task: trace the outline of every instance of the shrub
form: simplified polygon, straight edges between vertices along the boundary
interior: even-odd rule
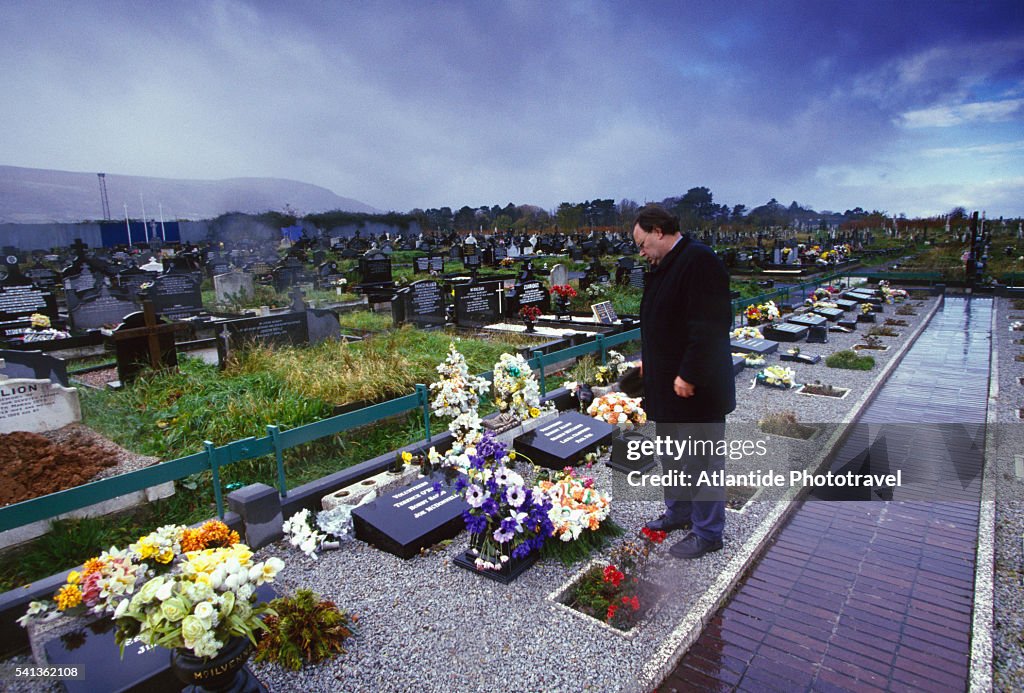
[[[357,619],[338,609],[332,601],[320,600],[320,596],[308,589],[298,589],[293,597],[283,597],[272,600],[269,605],[276,615],[269,615],[264,618],[267,629],[259,643],[255,660],[261,662],[272,662],[293,670],[298,670],[305,663],[315,664],[346,652],[343,645],[345,639],[353,635],[353,624]]]
[[[826,366],[834,368],[842,368],[856,370],[869,370],[873,368],[875,364],[875,359],[871,356],[861,356],[850,350],[843,350],[832,354],[826,358]]]

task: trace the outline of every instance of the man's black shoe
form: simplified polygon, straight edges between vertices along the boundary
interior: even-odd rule
[[[669,532],[680,529],[687,530],[691,528],[692,524],[690,521],[678,522],[671,520],[668,516],[663,514],[658,518],[647,523],[645,527],[650,530],[655,531]]]
[[[721,540],[711,541],[702,538],[694,533],[690,532],[684,539],[670,547],[669,552],[673,557],[684,559],[693,559],[698,558],[708,553],[720,550],[724,547]]]

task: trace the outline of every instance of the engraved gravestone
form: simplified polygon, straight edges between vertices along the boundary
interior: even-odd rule
[[[64,359],[55,357],[40,351],[35,351],[0,349],[0,382],[4,377],[11,378],[47,379],[53,382],[68,387],[69,383],[66,363]]]
[[[735,339],[731,340],[730,347],[733,352],[753,353],[762,356],[776,352],[778,348],[778,342],[765,339],[750,338],[744,339]]]
[[[138,310],[138,306],[126,291],[113,288],[104,283],[97,290],[67,295],[69,320],[72,327],[77,330],[88,330],[115,326],[123,322],[125,316]]]
[[[442,472],[434,472],[431,476],[420,478],[410,485],[399,490],[382,495],[375,500],[357,507],[352,512],[355,537],[393,555],[406,559],[418,556],[420,550],[456,536],[465,528],[463,513],[469,507],[454,487],[454,479],[450,479]]]
[[[190,273],[169,272],[154,279],[152,285],[142,293],[144,300],[152,300],[157,312],[173,320],[179,320],[196,316],[203,312],[200,280]]]
[[[213,276],[213,282],[216,302],[221,304],[238,303],[243,303],[255,296],[255,285],[252,275],[241,271],[235,271]]]
[[[811,313],[813,314],[806,314],[794,315],[787,318],[787,322],[808,327],[816,327],[823,326],[829,321],[823,316],[819,315]]]
[[[291,312],[283,314],[223,321],[215,325],[219,363],[224,366],[232,352],[253,344],[278,345],[294,345],[299,346],[310,343],[309,324],[305,312]]]
[[[762,332],[765,338],[771,340],[778,342],[792,342],[802,340],[807,336],[808,330],[807,326],[788,322],[786,323],[777,323],[763,327]]]
[[[53,383],[48,379],[28,379],[14,378],[0,381],[0,434],[6,434],[18,431],[37,433],[53,430],[82,420],[77,390]]]
[[[59,314],[56,299],[53,293],[47,289],[34,286],[29,279],[24,277],[16,281],[25,283],[9,283],[11,279],[0,281],[0,338],[7,339],[16,337],[28,331],[30,327],[32,314],[37,313],[47,316],[53,325],[58,320]]]
[[[445,303],[441,285],[437,282],[432,280],[421,280],[399,289],[392,304],[393,319],[396,326],[407,322],[416,325],[443,325],[446,321]]]
[[[536,464],[552,469],[560,470],[581,460],[583,456],[611,440],[614,434],[619,429],[615,426],[580,413],[570,411],[559,415],[553,420],[515,438],[514,449]]]
[[[497,281],[488,282],[458,284],[454,286],[455,321],[458,326],[480,326],[494,323],[501,319],[501,303],[502,283]]]
[[[517,281],[514,286],[512,299],[508,303],[509,315],[516,315],[521,308],[527,306],[535,306],[540,309],[542,313],[550,313],[550,296],[548,290],[541,281],[534,279],[524,281]]]

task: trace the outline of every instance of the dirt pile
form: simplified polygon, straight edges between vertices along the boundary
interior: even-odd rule
[[[118,458],[108,446],[86,435],[70,436],[56,443],[43,435],[25,432],[14,432],[9,434],[0,434],[0,507],[86,483],[108,468],[118,464]]]

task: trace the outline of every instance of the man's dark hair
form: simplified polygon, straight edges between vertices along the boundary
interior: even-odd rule
[[[640,209],[634,221],[634,226],[639,225],[645,232],[650,233],[656,228],[658,228],[667,235],[674,235],[680,232],[678,219],[659,206],[651,204]]]

